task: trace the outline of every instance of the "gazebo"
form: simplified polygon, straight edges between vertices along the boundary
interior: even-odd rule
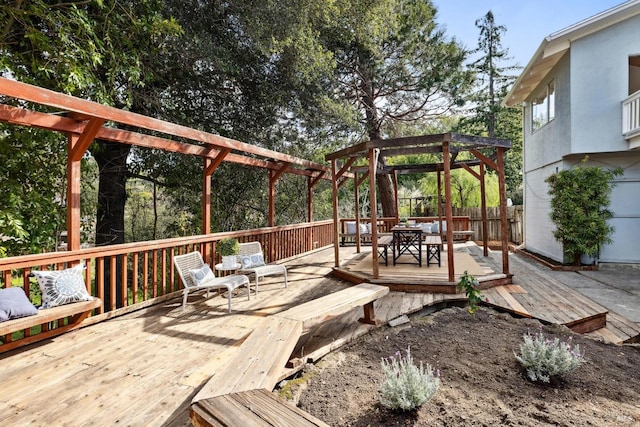
[[[504,139],[482,137],[451,133],[445,133],[411,137],[368,141],[327,154],[324,158],[331,162],[333,202],[335,268],[340,269],[339,259],[340,255],[339,228],[338,190],[346,181],[346,174],[351,173],[354,177],[354,190],[356,202],[356,223],[359,223],[359,209],[357,208],[358,188],[368,178],[370,197],[371,224],[377,224],[377,180],[382,176],[386,175],[391,177],[395,194],[397,223],[398,174],[438,173],[438,198],[442,194],[441,183],[444,182],[444,212],[438,208],[439,221],[446,220],[448,224],[452,224],[451,183],[451,169],[462,168],[479,180],[481,193],[482,221],[484,255],[487,256],[487,227],[485,177],[486,169],[490,168],[496,172],[498,176],[500,199],[502,257],[502,273],[510,283],[508,251],[507,205],[504,166],[504,154],[511,146],[511,141]],[[416,164],[395,164],[386,160],[402,155],[416,155],[419,154],[439,154],[440,160],[434,163]],[[376,226],[371,226],[372,278],[380,279],[378,264],[378,231]],[[448,282],[454,282],[454,264],[453,231],[449,226],[446,231],[448,271]],[[479,170],[472,169],[478,165]]]

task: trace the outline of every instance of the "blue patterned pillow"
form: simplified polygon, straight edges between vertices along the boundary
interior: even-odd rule
[[[243,256],[239,256],[243,269],[247,269],[252,268],[263,266],[265,265],[264,258],[262,253],[252,254]]]
[[[215,278],[215,276],[212,271],[209,265],[205,264],[204,266],[198,269],[194,269],[188,270],[192,280],[192,283],[196,286],[200,286]]]
[[[86,267],[83,263],[70,268],[59,271],[32,271],[32,274],[36,276],[42,293],[42,304],[41,308],[45,309],[81,301],[88,301],[94,298],[87,293],[84,277],[84,271]]]
[[[0,322],[12,319],[39,314],[37,308],[30,302],[22,288],[16,287],[12,287],[4,289],[0,289]]]

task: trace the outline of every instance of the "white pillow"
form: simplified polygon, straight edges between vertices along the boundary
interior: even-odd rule
[[[349,234],[356,234],[356,225],[355,221],[347,221],[346,223],[345,221],[346,229],[346,233]]]
[[[73,267],[64,270],[46,271],[32,271],[32,274],[36,276],[42,295],[42,304],[41,308],[45,309],[81,301],[88,301],[94,299],[87,291],[84,278],[84,271],[87,267],[83,264],[79,264]]]
[[[432,227],[432,233],[438,233],[440,232],[439,227],[439,222],[435,222]],[[446,232],[447,228],[446,225],[446,221],[442,221],[443,229],[443,233]]]
[[[239,256],[241,264],[243,269],[245,269],[263,266],[265,265],[263,253],[254,254]]]
[[[433,224],[434,223],[421,223],[422,232],[427,233],[431,233]]]
[[[216,278],[208,264],[205,264],[202,268],[188,270],[190,275],[194,286],[200,286]]]
[[[359,227],[360,229],[360,233],[363,234],[369,233],[370,231],[365,223],[361,223]]]
[[[372,232],[372,225],[371,223],[367,223],[366,226],[367,231],[365,231],[369,234],[373,233]]]

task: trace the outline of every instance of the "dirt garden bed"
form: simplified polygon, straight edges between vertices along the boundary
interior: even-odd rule
[[[409,323],[394,328],[383,327],[328,356],[317,365],[311,366],[305,371],[305,379],[292,382],[298,391],[300,408],[334,426],[535,426],[546,425],[569,426],[631,426],[640,424],[640,348],[636,345],[617,346],[605,344],[597,340],[575,334],[563,327],[543,326],[536,320],[514,318],[510,315],[483,308],[472,317],[462,308],[449,308],[424,317],[413,317]],[[394,413],[378,405],[378,388],[382,378],[380,360],[399,351],[404,352],[409,345],[416,363],[428,363],[440,371],[441,387],[433,399],[416,412]],[[518,352],[523,334],[537,332],[541,326],[548,337],[570,338],[584,350],[586,362],[562,383],[555,386],[533,384],[527,380],[514,356],[514,351]]]

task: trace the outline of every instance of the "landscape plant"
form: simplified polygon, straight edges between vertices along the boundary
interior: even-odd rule
[[[462,292],[463,290],[468,299],[468,311],[472,316],[477,310],[479,305],[482,300],[483,296],[478,288],[479,284],[477,280],[474,276],[468,274],[468,271],[465,270],[457,286],[457,292]]]
[[[600,245],[612,242],[611,236],[615,228],[606,221],[614,215],[608,208],[610,201],[611,190],[615,184],[613,178],[623,174],[622,169],[618,168],[607,170],[594,166],[587,166],[588,156],[580,164],[570,169],[558,172],[548,177],[546,181],[549,185],[549,193],[551,197],[551,218],[556,226],[554,237],[562,244],[565,255],[575,265],[580,265],[580,256],[584,254],[593,257],[598,257]]]
[[[440,383],[439,374],[434,372],[430,365],[426,363],[426,369],[421,361],[419,366],[414,365],[409,346],[404,357],[399,350],[395,355],[382,359],[381,363],[384,379],[380,387],[379,401],[383,406],[392,410],[409,411],[415,410],[430,400],[438,390]]]
[[[524,341],[520,346],[520,355],[514,353],[515,357],[526,371],[528,379],[534,382],[540,381],[545,383],[556,382],[566,375],[577,369],[584,361],[583,355],[580,351],[579,345],[575,345],[572,349],[570,342],[572,337],[569,337],[568,342],[561,341],[558,337],[552,340],[545,337],[541,331],[534,335],[528,334],[524,335]]]
[[[216,251],[222,256],[230,256],[239,254],[239,244],[238,240],[234,238],[228,237],[229,238],[224,238],[219,241],[216,245]]]

